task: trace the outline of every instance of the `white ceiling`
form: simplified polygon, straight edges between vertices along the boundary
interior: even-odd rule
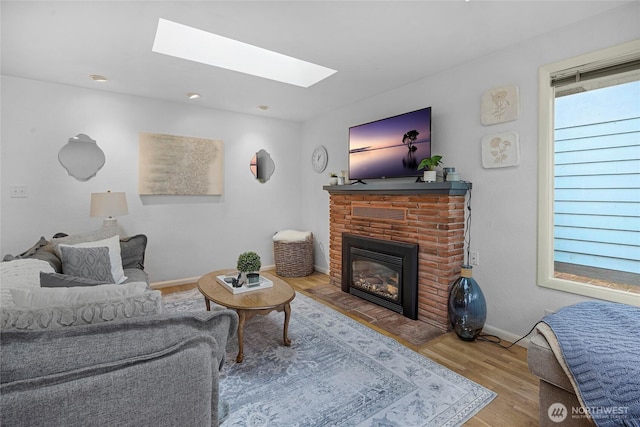
[[[433,1],[111,1],[1,1],[1,74],[210,107],[239,112],[300,121],[398,87],[518,43],[535,36],[623,5],[629,1],[466,1],[460,0]],[[336,74],[307,89],[153,53],[151,49],[159,17],[235,39],[338,70]],[[88,78],[91,73],[110,77],[110,83],[99,84]],[[199,92],[202,99],[187,101],[186,92]],[[257,105],[269,105],[269,110],[261,112]]]

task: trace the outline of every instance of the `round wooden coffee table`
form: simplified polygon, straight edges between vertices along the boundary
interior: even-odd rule
[[[267,273],[259,273],[273,282],[273,287],[238,294],[234,294],[217,281],[217,276],[233,274],[234,270],[219,270],[208,273],[198,280],[198,288],[205,298],[206,308],[210,312],[210,301],[236,311],[239,318],[237,335],[239,351],[235,361],[240,363],[244,360],[243,345],[243,335],[244,325],[246,321],[257,315],[265,315],[273,311],[285,312],[283,335],[284,346],[290,346],[291,342],[287,335],[290,316],[290,303],[295,297],[295,292],[291,286],[279,278]]]

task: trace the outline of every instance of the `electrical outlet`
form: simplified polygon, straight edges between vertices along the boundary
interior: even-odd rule
[[[471,251],[470,254],[469,258],[469,262],[470,264],[475,266],[479,266],[479,252],[477,251]]]
[[[27,198],[28,196],[28,187],[24,185],[14,185],[10,186],[10,197],[13,198]]]

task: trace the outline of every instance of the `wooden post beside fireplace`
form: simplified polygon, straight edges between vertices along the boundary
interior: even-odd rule
[[[437,183],[360,184],[323,187],[330,193],[330,234],[329,238],[330,276],[331,284],[342,288],[342,242],[344,233],[377,239],[414,244],[418,245],[418,320],[445,330],[449,329],[447,306],[449,286],[459,275],[464,259],[465,196],[472,183],[462,182]]]

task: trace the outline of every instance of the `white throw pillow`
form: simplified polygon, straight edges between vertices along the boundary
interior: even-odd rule
[[[294,242],[303,242],[307,240],[311,237],[311,232],[309,231],[287,230],[283,230],[276,233],[273,237],[273,241]]]
[[[111,272],[115,283],[119,284],[124,282],[127,278],[124,274],[122,264],[120,244],[120,240],[118,235],[106,239],[97,241],[79,243],[71,245],[61,244],[58,246],[65,246],[78,248],[83,247],[83,248],[92,247],[108,247],[109,251],[109,256],[111,264]]]
[[[51,265],[46,261],[35,259],[17,259],[17,260],[2,262],[0,264],[0,307],[11,307],[15,306],[9,289],[19,288],[22,289],[36,288],[40,287],[40,272],[54,273],[55,271]]]
[[[112,284],[99,285],[84,287],[58,288],[10,289],[16,307],[31,308],[65,307],[78,305],[91,302],[97,302],[117,298],[123,298],[133,296],[142,295],[147,288],[146,282],[134,282],[120,285]]]

